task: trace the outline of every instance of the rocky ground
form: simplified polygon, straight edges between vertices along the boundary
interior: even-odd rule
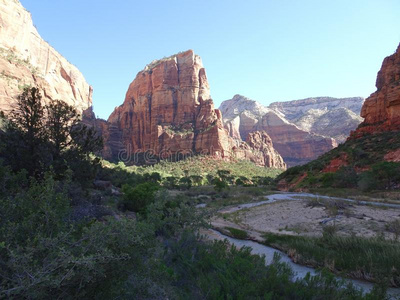
[[[383,235],[388,238],[394,238],[399,229],[396,224],[396,219],[400,224],[400,210],[396,208],[380,208],[371,206],[346,203],[326,202],[319,204],[313,200],[305,198],[297,201],[281,201],[250,208],[235,211],[232,207],[221,210],[217,216],[212,220],[212,225],[217,228],[233,227],[247,231],[251,237],[258,239],[265,233],[312,236],[321,236],[325,227],[330,225],[335,227],[337,234],[346,236],[353,235],[365,237],[370,237],[379,235]]]

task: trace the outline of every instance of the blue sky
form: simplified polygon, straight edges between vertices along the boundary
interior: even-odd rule
[[[30,11],[41,36],[70,61],[77,66],[94,89],[93,101],[96,114],[100,117],[107,118],[114,108],[122,103],[129,84],[146,64],[153,60],[185,50],[192,49],[201,56],[208,75],[211,91],[216,107],[224,100],[230,99],[235,94],[241,94],[267,105],[272,102],[298,99],[315,96],[345,97],[350,96],[367,96],[375,91],[375,79],[383,59],[395,51],[400,41],[400,0],[338,0],[334,1],[312,0],[263,0],[200,0],[151,0],[139,1],[115,0],[111,1],[101,0],[21,0],[22,5]]]

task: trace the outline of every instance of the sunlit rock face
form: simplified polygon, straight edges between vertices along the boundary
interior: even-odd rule
[[[134,163],[141,159],[147,159],[147,164],[152,158],[156,160],[166,158],[174,160],[178,160],[187,155],[210,155],[217,159],[244,159],[253,161],[259,165],[277,168],[287,168],[280,156],[274,149],[272,143],[264,136],[259,138],[259,143],[252,146],[229,136],[223,125],[221,112],[215,108],[211,96],[205,69],[199,56],[190,50],[150,63],[143,71],[139,72],[129,87],[123,104],[115,109],[108,119],[108,127],[103,128],[103,135],[106,141],[105,157],[116,159],[129,159],[128,163]]]
[[[191,50],[152,63],[139,73],[129,87],[123,104],[115,109],[108,119],[109,124],[119,129],[122,133],[122,146],[134,153],[152,151],[155,156],[160,157],[164,155],[178,155],[186,153],[199,154],[209,154],[221,158],[229,158],[231,147],[228,136],[223,128],[221,114],[214,106],[210,94],[206,73],[201,60],[202,59]]]
[[[269,135],[275,148],[284,159],[288,166],[293,166],[306,163],[314,159],[337,146],[337,144],[345,141],[351,131],[358,127],[362,119],[359,115],[364,99],[359,97],[338,99],[326,97],[310,98],[285,102],[276,102],[267,107],[240,95],[236,95],[230,100],[224,101],[220,107],[223,117],[224,125],[231,137],[245,140],[248,134],[257,131],[264,131]]]
[[[272,103],[269,107],[283,114],[287,120],[296,125],[301,129],[316,134],[333,138],[339,143],[343,143],[347,138],[352,130],[354,130],[364,120],[360,115],[361,108],[364,102],[364,98],[358,97],[342,98],[320,97],[283,102],[278,102]]]
[[[238,142],[237,146],[232,149],[237,159],[242,159],[249,160],[260,166],[264,166],[281,169],[286,169],[287,166],[282,157],[274,147],[271,139],[268,134],[264,131],[256,131],[248,134],[245,142]]]
[[[85,79],[81,72],[45,41],[41,37],[33,24],[31,14],[16,0],[1,0],[0,6],[0,109],[7,112],[15,102],[16,96],[20,94],[23,87],[27,85],[38,86],[42,91],[44,101],[62,100],[76,108],[80,113],[92,106],[92,89]]]
[[[361,116],[364,118],[364,122],[360,124],[359,128],[353,133],[352,137],[356,137],[361,136],[367,133],[374,133],[388,131],[395,131],[400,130],[400,44],[395,53],[385,58],[383,62],[380,70],[377,75],[376,85],[377,91],[370,95],[366,100],[361,111]]]

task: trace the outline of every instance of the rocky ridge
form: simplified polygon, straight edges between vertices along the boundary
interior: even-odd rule
[[[280,156],[273,148],[272,143],[265,133],[250,138],[253,143],[254,148],[248,144],[241,143],[230,137],[223,125],[221,111],[215,108],[211,98],[207,76],[200,57],[190,50],[158,61],[154,61],[138,74],[129,87],[123,104],[115,109],[108,119],[106,126],[102,126],[103,135],[106,141],[105,156],[110,159],[123,159],[128,163],[149,162],[167,158],[173,160],[177,160],[188,155],[195,155],[200,154],[211,155],[219,159],[249,159],[260,165],[278,168],[287,168]]]
[[[0,0],[0,110],[7,111],[11,108],[17,95],[21,94],[21,89],[27,85],[37,86],[43,91],[44,101],[62,100],[73,106],[81,113],[92,106],[92,88],[86,81],[81,72],[45,41],[41,37],[34,25],[30,14],[21,4],[18,0]]]
[[[235,95],[232,99],[222,102],[220,109],[222,113],[225,127],[232,138],[245,140],[250,132],[261,130],[266,132],[272,139],[274,146],[283,157],[286,163],[291,166],[307,163],[335,147],[346,140],[352,130],[358,126],[362,120],[359,114],[364,99],[359,97],[347,98],[340,99],[327,97],[311,98],[286,102],[276,102],[266,107],[255,101],[240,95]]]

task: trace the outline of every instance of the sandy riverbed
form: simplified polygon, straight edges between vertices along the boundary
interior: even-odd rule
[[[237,225],[233,227],[241,228],[253,232],[268,232],[286,234],[316,236],[322,235],[323,227],[327,225],[336,225],[337,233],[343,235],[349,235],[354,234],[358,236],[369,237],[379,234],[384,234],[386,237],[393,238],[395,233],[388,231],[388,225],[395,220],[400,220],[400,210],[393,208],[381,208],[362,205],[350,204],[343,208],[336,209],[333,214],[337,216],[333,219],[332,210],[324,206],[311,206],[308,200],[304,199],[295,201],[279,201],[237,211],[232,213],[227,210],[221,214],[226,217],[218,217],[213,220],[214,226],[219,227]]]

